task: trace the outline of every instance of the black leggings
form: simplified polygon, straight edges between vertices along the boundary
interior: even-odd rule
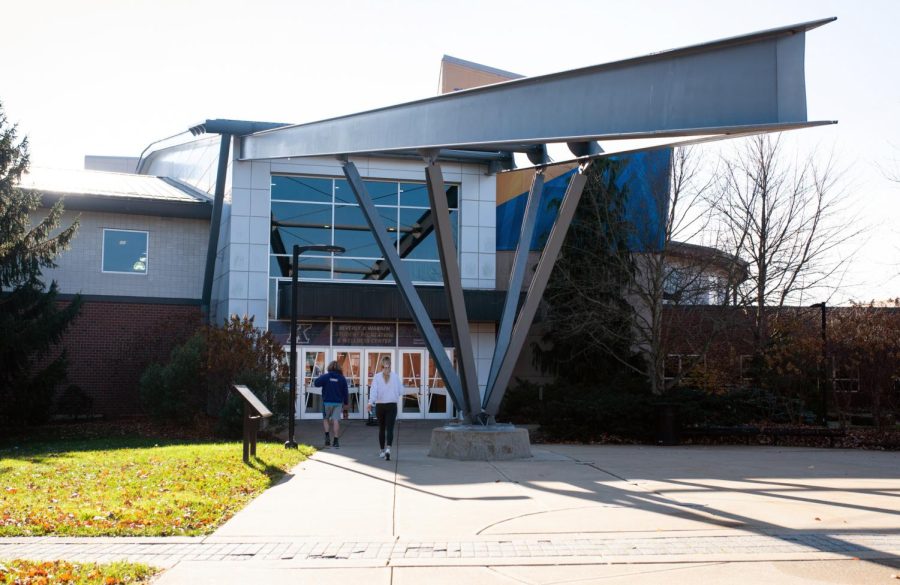
[[[392,446],[395,422],[397,415],[397,403],[377,403],[375,406],[375,412],[379,425],[379,432],[378,436],[380,448],[383,450],[386,446]]]

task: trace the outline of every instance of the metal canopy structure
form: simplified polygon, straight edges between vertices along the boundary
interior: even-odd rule
[[[555,74],[525,78],[327,120],[260,131],[240,138],[240,160],[310,157],[338,157],[382,253],[456,406],[469,422],[490,423],[497,412],[586,182],[583,174],[592,159],[605,156],[596,141],[649,138],[659,147],[816,126],[834,121],[807,121],[804,61],[806,32],[836,19],[828,18]],[[447,218],[447,202],[438,161],[455,160],[489,165],[491,171],[512,167],[512,153],[525,153],[538,171],[529,196],[488,381],[483,397],[478,388],[455,247]],[[438,243],[459,373],[447,357],[432,323],[350,157],[363,155],[423,157],[434,228]],[[524,268],[534,226],[534,210],[543,186],[542,168],[548,164],[547,144],[565,144],[581,164],[569,184],[530,286],[525,287]],[[520,309],[516,302],[522,289],[528,289]]]
[[[463,159],[467,150],[474,157],[485,153],[528,152],[548,143],[568,143],[580,155],[586,143],[602,140],[741,134],[782,130],[829,122],[809,123],[806,119],[804,60],[805,32],[835,20],[830,18],[755,33],[621,61],[542,76],[525,78],[336,118],[261,132],[243,138],[239,157],[250,160],[294,157],[414,153],[419,149],[445,149]]]

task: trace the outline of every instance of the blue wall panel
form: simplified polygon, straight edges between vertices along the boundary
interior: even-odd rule
[[[662,149],[626,155],[616,159],[623,161],[616,184],[627,191],[626,218],[633,228],[630,240],[630,249],[637,251],[647,251],[660,248],[664,242],[666,212],[668,205],[668,177],[672,150]],[[514,251],[518,243],[521,223],[524,213],[527,196],[527,190],[512,196],[498,192],[498,200],[503,202],[497,205],[497,250]],[[556,217],[557,209],[566,189],[569,180],[575,172],[574,168],[545,182],[541,200],[535,233],[531,246],[531,250],[541,250]]]

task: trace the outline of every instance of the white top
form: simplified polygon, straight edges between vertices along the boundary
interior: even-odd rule
[[[399,375],[392,371],[389,375],[389,381],[385,382],[382,372],[378,372],[373,376],[369,393],[369,404],[399,402],[403,394],[402,385]]]

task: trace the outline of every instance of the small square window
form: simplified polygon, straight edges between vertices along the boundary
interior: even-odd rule
[[[143,231],[104,229],[103,234],[102,267],[102,272],[137,274],[146,274],[148,269],[148,232]]]

